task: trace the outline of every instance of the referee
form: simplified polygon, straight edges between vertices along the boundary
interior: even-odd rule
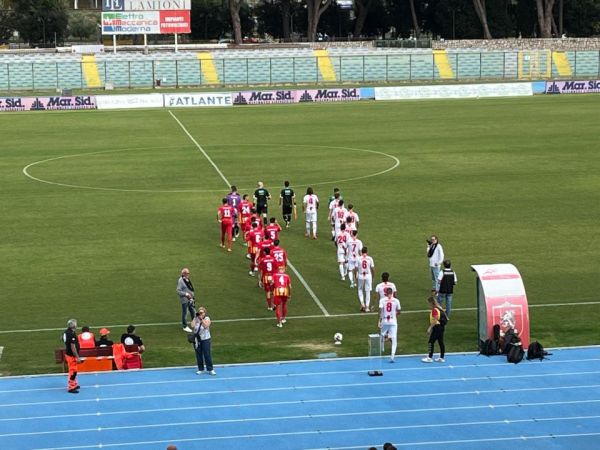
[[[271,196],[267,189],[264,188],[263,184],[260,180],[257,184],[257,188],[254,193],[254,197],[256,208],[257,213],[263,217],[263,223],[265,227],[267,223],[268,206],[268,202],[271,198]]]
[[[292,218],[292,211],[294,215],[294,219],[297,219],[297,214],[295,196],[293,189],[289,187],[290,182],[286,180],[284,183],[284,187],[280,194],[279,204],[282,208],[282,216],[288,229]]]

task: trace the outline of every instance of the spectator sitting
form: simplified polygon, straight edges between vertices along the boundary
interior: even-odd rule
[[[110,332],[111,331],[106,328],[102,328],[100,331],[100,339],[96,341],[96,347],[112,347],[114,342],[110,340],[109,341],[108,336]]]
[[[82,332],[81,334],[77,336],[79,343],[80,348],[94,348],[96,344],[95,343],[95,338],[94,334],[90,332],[90,328],[88,326],[84,326],[83,328],[82,326]]]
[[[135,326],[130,324],[127,328],[127,333],[122,334],[120,342],[125,345],[138,345],[138,351],[141,353],[145,351],[145,348],[142,339],[138,336],[134,334],[135,330]]]

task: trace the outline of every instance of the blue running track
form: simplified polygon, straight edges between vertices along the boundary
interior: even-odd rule
[[[80,375],[81,392],[76,395],[66,393],[66,375],[1,378],[0,383],[0,449],[90,449],[94,448],[163,449],[174,443],[179,450],[228,448],[243,449],[264,449],[381,448],[386,440],[401,448],[480,449],[600,449],[600,346],[557,350],[545,361],[524,361],[518,365],[508,364],[502,356],[489,358],[472,354],[449,354],[445,363],[423,364],[417,356],[397,358],[394,365],[386,359],[359,358],[225,366],[216,366],[217,376],[195,375],[195,368],[182,368],[87,374]],[[367,370],[381,368],[385,374],[380,377],[368,377]]]

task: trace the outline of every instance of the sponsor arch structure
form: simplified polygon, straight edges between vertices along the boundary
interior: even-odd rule
[[[477,307],[478,341],[479,345],[492,335],[493,325],[500,324],[501,334],[512,327],[518,332],[524,349],[528,347],[530,340],[530,328],[527,296],[521,275],[515,266],[511,264],[491,264],[487,265],[471,265],[472,270],[477,273],[476,284]]]

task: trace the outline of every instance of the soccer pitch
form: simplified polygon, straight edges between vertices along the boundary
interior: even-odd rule
[[[209,109],[21,113],[0,115],[2,214],[0,347],[5,347],[0,369],[2,375],[60,371],[53,359],[53,349],[62,346],[59,337],[71,316],[94,330],[107,325],[115,341],[131,322],[146,343],[145,367],[194,364],[194,354],[179,325],[180,305],[174,289],[181,267],[190,267],[198,304],[206,305],[213,322],[213,357],[216,364],[239,362],[314,358],[320,353],[336,351],[339,356],[365,356],[368,334],[377,331],[375,314],[360,314],[356,292],[339,279],[334,247],[330,240],[324,204],[335,186],[340,188],[346,201],[353,203],[361,219],[360,236],[375,261],[376,283],[382,271],[390,272],[402,304],[398,353],[423,353],[426,349],[426,300],[430,285],[424,239],[436,233],[458,275],[451,320],[445,332],[448,352],[476,350],[475,282],[470,264],[514,263],[521,272],[530,301],[531,337],[547,346],[599,344],[600,300],[597,283],[600,254],[595,235],[600,217],[599,96],[578,95],[485,100],[308,104]],[[293,287],[288,323],[279,330],[254,277],[249,277],[245,249],[238,241],[230,254],[219,248],[216,212],[229,182],[250,195],[260,179],[271,192],[270,214],[283,221],[276,201],[285,179],[290,180],[299,204],[309,184],[321,199],[318,241],[306,240],[301,211],[290,229],[282,232],[281,242],[304,283],[291,271]],[[343,346],[333,346],[333,333],[344,333]]]

